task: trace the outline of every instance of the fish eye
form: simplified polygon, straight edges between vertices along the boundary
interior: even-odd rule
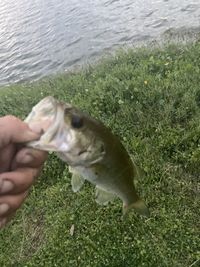
[[[71,126],[74,128],[78,129],[82,127],[83,125],[83,118],[77,115],[72,115],[71,120]]]

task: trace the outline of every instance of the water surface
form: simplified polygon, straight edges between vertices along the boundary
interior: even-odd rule
[[[30,0],[0,0],[0,84],[5,84],[22,81],[38,79],[49,74],[61,72],[65,71],[78,64],[82,64],[92,59],[117,46],[127,44],[134,44],[140,41],[144,41],[158,36],[170,28],[191,27],[199,27],[200,21],[200,0],[194,0],[124,0]]]

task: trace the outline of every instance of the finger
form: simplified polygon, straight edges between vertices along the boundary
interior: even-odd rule
[[[4,218],[8,218],[10,216],[21,206],[25,199],[27,195],[27,192],[23,192],[23,193],[16,195],[8,195],[1,197],[0,198],[0,215],[1,221]]]
[[[11,144],[8,145],[1,149],[0,158],[0,173],[10,170],[11,164],[12,161],[16,150],[15,146],[14,146]]]
[[[10,172],[7,172],[0,174],[0,198],[2,195],[9,194],[18,194],[23,192],[27,190],[33,183],[35,179],[39,174],[41,170],[41,168],[19,168],[14,171]]]
[[[47,158],[48,153],[46,152],[30,148],[22,148],[22,149],[18,151],[12,163],[12,168],[13,170],[17,168],[18,167],[28,167],[35,168],[39,167],[44,163]]]
[[[40,136],[40,134],[32,131],[25,122],[21,121],[21,120],[14,116],[9,115],[1,118],[0,119],[0,130],[1,128],[0,135],[0,147],[3,147],[12,142],[15,143],[22,143],[38,139]]]

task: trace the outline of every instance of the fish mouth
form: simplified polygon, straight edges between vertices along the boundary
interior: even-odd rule
[[[56,151],[60,150],[59,146],[60,146],[61,139],[64,135],[64,130],[65,126],[64,121],[64,104],[58,101],[54,98],[52,96],[48,96],[41,100],[38,104],[34,106],[31,112],[27,117],[25,121],[31,129],[34,129],[42,133],[39,140],[28,142],[27,145],[29,147],[37,148],[37,149],[49,151]]]

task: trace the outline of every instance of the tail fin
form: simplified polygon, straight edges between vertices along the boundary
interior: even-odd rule
[[[144,217],[149,217],[150,215],[149,209],[148,208],[145,203],[142,199],[138,199],[137,201],[127,206],[123,206],[123,216],[124,216],[133,208],[141,215],[146,216]]]

